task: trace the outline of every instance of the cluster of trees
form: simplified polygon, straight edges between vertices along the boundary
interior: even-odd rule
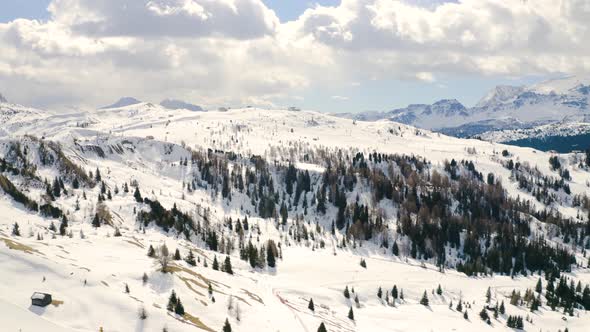
[[[516,316],[509,315],[507,319],[507,325],[508,327],[517,329],[522,330],[524,329],[524,325],[522,316],[519,316],[515,315]]]

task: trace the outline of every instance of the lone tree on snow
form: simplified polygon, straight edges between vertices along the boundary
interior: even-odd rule
[[[160,263],[161,267],[163,273],[167,273],[167,271],[170,261],[170,254],[168,248],[165,243],[159,248],[160,254],[159,252],[158,262]]]

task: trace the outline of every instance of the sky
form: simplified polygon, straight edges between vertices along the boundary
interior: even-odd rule
[[[29,0],[25,1],[2,1],[0,9],[0,92],[10,101],[42,108],[64,109],[106,105],[125,95],[154,103],[166,98],[180,99],[211,108],[222,106],[297,107],[325,112],[385,111],[415,103],[431,103],[441,99],[455,98],[467,106],[473,105],[496,85],[527,85],[553,77],[576,74],[587,74],[590,70],[590,46],[586,41],[590,33],[590,6],[586,0],[454,0],[155,0]]]

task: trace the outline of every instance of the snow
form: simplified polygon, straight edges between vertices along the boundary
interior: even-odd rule
[[[52,237],[48,227],[50,220],[27,211],[0,192],[0,322],[12,330],[33,331],[96,331],[101,327],[106,331],[159,331],[165,326],[171,331],[199,331],[197,327],[165,310],[168,297],[173,288],[182,299],[186,312],[199,319],[205,330],[219,331],[227,317],[236,331],[316,331],[322,320],[331,331],[508,331],[504,317],[488,326],[477,316],[485,302],[485,290],[491,286],[494,301],[504,300],[508,314],[533,317],[533,323],[525,325],[528,330],[554,331],[568,327],[570,331],[585,330],[590,323],[590,315],[578,309],[579,316],[562,319],[563,315],[543,308],[535,313],[509,304],[510,291],[534,288],[539,276],[518,276],[470,277],[452,270],[441,272],[434,266],[409,259],[393,257],[375,245],[366,244],[361,248],[336,249],[338,239],[324,232],[325,248],[312,248],[282,239],[273,222],[249,216],[249,222],[262,230],[260,240],[273,239],[284,243],[277,269],[268,271],[253,270],[234,253],[231,257],[235,276],[202,266],[190,267],[184,262],[175,262],[175,273],[162,274],[154,260],[145,255],[150,244],[157,247],[165,242],[172,253],[178,247],[184,257],[191,250],[202,260],[223,259],[221,255],[153,227],[140,231],[135,221],[131,193],[115,195],[108,205],[123,236],[114,238],[112,227],[92,228],[89,223],[96,199],[80,200],[81,210],[72,209],[80,189],[56,202],[67,211],[73,237]],[[294,112],[253,108],[197,113],[180,109],[172,111],[148,102],[115,108],[57,114],[11,105],[0,134],[0,154],[4,154],[7,142],[17,139],[24,144],[32,142],[24,136],[32,133],[61,143],[67,156],[89,170],[99,167],[108,184],[139,180],[143,196],[156,196],[166,208],[176,204],[180,210],[196,213],[198,206],[211,208],[213,223],[229,216],[245,216],[249,203],[237,198],[229,205],[204,190],[198,190],[183,197],[182,182],[190,177],[190,169],[179,167],[177,161],[190,155],[183,145],[200,152],[207,148],[262,156],[272,162],[291,163],[320,177],[324,167],[306,159],[307,152],[323,148],[350,154],[355,151],[393,153],[423,156],[440,168],[447,159],[472,160],[480,172],[497,174],[512,197],[532,198],[509,180],[510,172],[500,165],[502,150],[508,149],[515,160],[536,165],[543,174],[552,174],[548,161],[549,153],[477,140],[458,139],[388,121],[363,122],[308,111]],[[378,287],[389,290],[395,285],[404,291],[405,300],[391,307],[375,297]],[[573,193],[587,193],[590,172],[575,169],[570,185]],[[55,304],[39,309],[30,307],[30,295],[35,291],[51,292]],[[461,299],[470,303],[469,321],[448,305]],[[353,287],[360,300],[360,308],[341,294],[345,286]],[[568,275],[590,283],[590,270],[580,267]],[[97,146],[106,151],[104,158],[89,150],[81,151],[80,147]],[[553,207],[574,218],[577,210],[566,205]],[[44,177],[52,178],[57,175],[57,169],[43,168],[38,171]],[[10,236],[13,222],[19,222],[22,237]],[[418,302],[425,290],[432,304],[426,308]],[[207,282],[214,286],[215,304],[207,294]],[[146,308],[149,318],[140,321],[137,310]],[[564,167],[573,167],[568,155],[561,155]],[[28,188],[28,193],[37,199],[42,189]],[[311,297],[317,310],[313,313],[306,308]],[[432,293],[439,283],[445,292],[440,296]],[[351,305],[355,313],[355,322],[346,317]],[[331,221],[315,217],[326,230]],[[368,261],[366,270],[358,264],[362,256]],[[109,148],[122,147],[122,153],[109,152]],[[141,278],[145,271],[149,281],[144,285]],[[124,293],[125,285],[129,285],[130,293]],[[233,309],[227,310],[232,297]],[[241,313],[237,320],[236,305]]]

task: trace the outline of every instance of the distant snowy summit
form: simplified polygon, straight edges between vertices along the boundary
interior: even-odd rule
[[[474,107],[468,108],[455,99],[447,99],[438,101],[433,104],[415,104],[399,109],[383,112],[367,112],[355,114],[341,114],[338,116],[365,121],[375,121],[385,119],[461,137],[476,135],[489,131],[509,129],[528,128],[540,125],[566,121],[575,121],[588,118],[590,114],[589,100],[590,96],[590,77],[571,76],[545,81],[528,87],[520,86],[500,85],[488,92]]]
[[[205,110],[200,106],[185,102],[186,101],[171,99],[166,99],[162,101],[161,100],[160,105],[163,107],[174,110],[179,109],[184,109],[196,112],[201,112]]]
[[[113,104],[106,106],[100,108],[100,109],[104,109],[119,108],[133,105],[142,103],[143,102],[139,100],[132,97],[123,97]]]

